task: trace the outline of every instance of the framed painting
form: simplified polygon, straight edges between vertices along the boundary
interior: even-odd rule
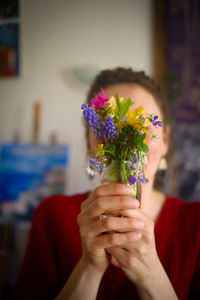
[[[19,40],[20,25],[19,16],[20,18],[19,11],[19,0],[0,0],[0,78],[6,78],[11,77],[19,75],[19,49],[20,51]]]
[[[167,94],[170,107],[171,115],[170,121],[174,138],[175,156],[178,166],[177,178],[178,196],[188,201],[199,200],[200,190],[200,158],[199,154],[200,148],[200,69],[200,1],[196,0],[165,0],[167,1],[154,0],[154,78],[162,87]]]

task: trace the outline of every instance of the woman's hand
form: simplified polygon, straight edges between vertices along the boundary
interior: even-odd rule
[[[159,261],[155,245],[154,230],[154,224],[152,220],[139,208],[134,210],[127,210],[122,213],[125,218],[124,219],[128,217],[132,219],[132,227],[135,232],[137,229],[138,236],[138,240],[133,242],[129,241],[117,247],[112,247],[106,249],[108,253],[114,256],[118,261],[121,267],[127,276],[131,281],[135,283],[139,283],[145,279],[143,278],[150,278],[154,269]],[[138,229],[136,226],[134,229],[134,223],[137,219],[141,227]]]
[[[109,216],[105,219],[99,218],[103,214],[110,214],[111,211],[113,214],[117,211],[135,210],[139,207],[139,203],[137,199],[132,199],[129,195],[131,191],[130,187],[122,184],[104,184],[93,191],[90,195],[87,200],[82,203],[81,212],[78,217],[78,222],[80,229],[80,233],[82,241],[83,257],[84,261],[93,266],[100,271],[104,273],[110,262],[111,256],[104,249],[108,248],[112,251],[119,251],[121,248],[112,248],[121,245],[126,245],[127,247],[133,244],[140,236],[137,231],[138,226],[137,221],[137,217],[134,219],[131,217],[122,218],[113,216]],[[124,233],[118,233],[121,231],[128,231]]]
[[[176,295],[169,279],[158,257],[155,244],[154,229],[154,223],[139,207],[138,209],[132,210],[121,211],[121,214],[125,217],[121,219],[132,218],[132,224],[133,232],[137,232],[139,238],[135,241],[128,241],[120,245],[115,247],[111,247],[106,249],[107,253],[111,254],[118,262],[120,266],[126,275],[136,286],[141,299],[178,299]],[[138,220],[140,224],[140,229],[134,226],[134,220]]]

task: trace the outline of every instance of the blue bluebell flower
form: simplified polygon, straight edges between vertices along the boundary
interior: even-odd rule
[[[85,119],[89,126],[89,127],[93,128],[94,133],[98,135],[99,137],[101,134],[101,132],[104,127],[102,122],[99,120],[99,116],[92,108],[87,105],[89,104],[84,104],[80,107],[83,109],[83,114]]]
[[[103,129],[106,136],[112,143],[114,139],[117,136],[118,132],[119,131],[115,129],[117,128],[115,127],[113,118],[109,117],[106,118],[106,122],[104,128],[105,129]]]

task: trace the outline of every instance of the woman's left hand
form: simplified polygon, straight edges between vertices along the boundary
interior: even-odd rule
[[[128,278],[137,285],[142,286],[146,284],[146,282],[151,282],[151,280],[155,280],[155,275],[159,274],[161,268],[162,270],[162,266],[158,257],[155,245],[154,228],[154,223],[139,207],[138,209],[122,211],[123,217],[132,217],[133,223],[134,225],[134,220],[140,221],[140,230],[137,225],[134,231],[140,234],[140,238],[136,241],[131,241],[119,246],[115,247],[107,248],[106,251],[116,258],[120,266]]]

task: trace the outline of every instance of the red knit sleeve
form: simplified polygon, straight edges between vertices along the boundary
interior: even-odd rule
[[[199,202],[195,202],[190,205],[190,208],[192,208],[192,212],[193,220],[191,217],[192,221],[193,230],[195,233],[196,238],[195,240],[195,244],[197,253],[198,253],[196,261],[194,274],[193,277],[190,288],[188,300],[199,300],[200,298],[200,204]],[[194,253],[191,253],[191,257],[193,255],[194,257]]]
[[[189,297],[188,299],[191,300],[199,300],[200,298],[200,253],[199,256],[198,262],[197,262],[195,271],[191,286],[190,288]]]
[[[51,220],[49,207],[49,203],[45,199],[36,209],[32,221],[31,230],[29,236],[28,243],[24,259],[18,280],[13,290],[7,300],[16,299],[26,300],[37,299],[52,299],[57,295],[56,287],[58,278],[57,274],[56,257],[52,240],[51,233]]]

